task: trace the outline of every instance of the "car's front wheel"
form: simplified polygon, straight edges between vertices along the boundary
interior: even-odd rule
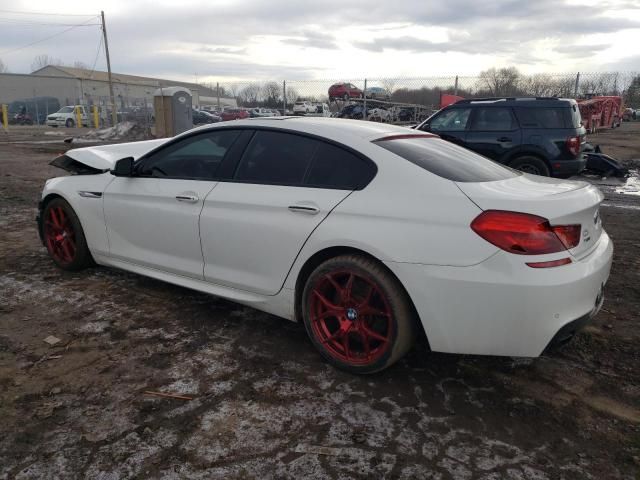
[[[71,128],[75,126],[75,122],[71,119],[67,119],[65,123],[65,124],[67,128]]]
[[[44,209],[42,220],[42,231],[45,245],[50,256],[59,267],[66,270],[78,270],[93,265],[93,260],[89,251],[82,227],[76,214],[68,202],[61,198],[55,198],[48,203]]]
[[[395,277],[376,261],[360,255],[344,255],[327,260],[315,269],[307,281],[302,296],[302,311],[305,327],[312,342],[324,358],[337,367],[352,373],[372,373],[390,366],[408,352],[414,342],[416,318],[408,296]]]

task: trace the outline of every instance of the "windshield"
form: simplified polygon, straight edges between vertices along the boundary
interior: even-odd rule
[[[72,113],[74,111],[73,107],[69,107],[64,107],[60,109],[57,113]]]

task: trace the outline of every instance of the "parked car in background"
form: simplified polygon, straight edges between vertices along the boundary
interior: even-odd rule
[[[372,121],[383,122],[387,122],[391,121],[391,114],[387,109],[379,107],[375,107],[368,111],[368,120]]]
[[[249,113],[247,110],[239,108],[226,108],[220,115],[222,121],[236,120],[241,119],[249,118]]]
[[[77,122],[76,108],[79,108],[81,113],[81,121],[84,127],[89,125],[89,108],[82,105],[77,105],[73,106],[66,106],[61,108],[61,109],[47,117],[46,126],[56,127],[63,126],[71,128],[76,126]]]
[[[331,116],[331,112],[328,104],[324,103],[316,103],[318,104],[314,104],[314,109],[312,113],[307,113],[306,116],[319,117],[329,117]]]
[[[275,116],[272,110],[269,109],[256,107],[249,110],[250,118],[270,117]]]
[[[628,107],[624,109],[622,116],[623,121],[630,121],[635,119],[636,115],[635,110],[632,108]]]
[[[565,178],[577,174],[585,168],[586,160],[582,153],[586,140],[586,131],[582,124],[578,103],[572,99],[548,98],[491,98],[483,99],[463,100],[444,108],[416,127],[420,130],[437,134],[444,139],[462,146],[510,167],[532,174]]]
[[[198,125],[214,123],[221,121],[220,117],[214,115],[208,112],[201,110],[193,109],[192,114],[193,124]]]
[[[59,111],[61,106],[57,98],[53,97],[45,96],[13,101],[8,106],[8,113],[10,118],[18,114],[27,115],[30,117],[32,122],[43,126],[47,120],[47,116],[52,113]]]
[[[368,87],[366,90],[366,97],[372,99],[382,100],[386,101],[390,100],[391,95],[390,95],[389,91],[381,87]]]
[[[293,115],[304,115],[308,113],[313,113],[315,109],[314,104],[310,101],[298,101],[294,103],[293,110]]]
[[[363,94],[362,90],[350,83],[336,83],[331,86],[328,91],[329,101],[339,99],[347,101],[351,98],[362,98]]]
[[[432,351],[460,354],[536,357],[549,346],[568,340],[600,310],[612,262],[613,245],[600,220],[599,208],[604,196],[596,187],[585,182],[568,182],[520,173],[430,134],[391,125],[320,118],[295,118],[285,121],[266,118],[200,127],[171,138],[68,150],[50,164],[82,175],[67,175],[46,181],[38,206],[37,229],[50,257],[61,270],[75,271],[95,265],[114,267],[226,298],[303,324],[313,345],[328,362],[352,373],[373,373],[394,364],[410,350],[417,336],[423,338]]]
[[[202,112],[204,113],[210,117],[213,123],[216,123],[221,121],[222,120],[220,116],[217,113],[209,111],[207,112]]]

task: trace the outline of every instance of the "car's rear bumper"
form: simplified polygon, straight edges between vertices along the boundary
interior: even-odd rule
[[[579,174],[581,172],[585,169],[587,161],[587,157],[582,154],[578,158],[571,160],[561,160],[551,161],[551,176],[566,177]]]
[[[588,318],[597,312],[604,285],[608,278],[612,261],[613,245],[604,231],[597,246],[587,257],[567,265],[553,268],[530,268],[525,263],[528,258],[500,251],[482,263],[467,267],[435,266],[386,262],[406,288],[419,314],[432,350],[453,353],[518,356],[531,357],[540,355],[565,326],[584,317]]]

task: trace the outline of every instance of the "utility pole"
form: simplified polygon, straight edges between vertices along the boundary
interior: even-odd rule
[[[117,115],[114,92],[113,87],[110,60],[108,43],[107,39],[107,35],[104,11],[101,11],[102,28],[105,48],[108,76],[110,99],[112,110],[112,118],[113,126],[117,125]]]

